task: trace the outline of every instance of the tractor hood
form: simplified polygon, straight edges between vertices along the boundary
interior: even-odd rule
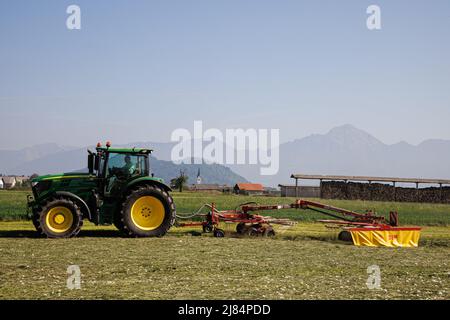
[[[95,178],[95,176],[88,173],[86,173],[82,172],[82,173],[77,172],[73,172],[71,173],[66,173],[47,175],[39,176],[33,179],[32,178],[32,183],[35,183],[43,181],[51,180],[72,179],[82,179]]]

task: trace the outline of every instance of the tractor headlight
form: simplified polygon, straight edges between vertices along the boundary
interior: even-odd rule
[[[31,185],[33,187],[34,187],[39,183],[37,182],[32,182]]]

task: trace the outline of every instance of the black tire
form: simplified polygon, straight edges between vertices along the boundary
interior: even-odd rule
[[[338,236],[338,239],[342,241],[351,242],[353,241],[351,234],[349,231],[343,230],[345,231],[341,231]]]
[[[211,233],[213,231],[213,227],[212,225],[208,223],[209,224],[204,224],[202,227],[203,232],[206,233]]]
[[[214,237],[223,238],[225,235],[224,231],[220,229],[215,229],[213,233]]]
[[[120,216],[124,231],[126,235],[134,237],[160,237],[166,234],[173,225],[175,223],[176,213],[175,205],[171,196],[164,190],[156,186],[151,185],[147,185],[138,188],[131,191],[123,202]],[[155,198],[160,201],[164,209],[164,216],[162,217],[162,221],[158,226],[151,229],[144,229],[133,221],[132,212],[132,207],[138,199],[143,197],[150,197]],[[152,211],[156,209],[149,206],[143,214],[146,217],[151,217]]]
[[[259,234],[258,229],[254,227],[250,227],[247,232],[247,235],[253,237],[257,237]]]
[[[35,227],[39,235],[50,238],[68,238],[76,236],[80,231],[83,221],[82,213],[78,205],[69,199],[64,198],[50,199],[34,212],[32,220]],[[56,217],[52,222],[52,217],[47,215],[52,214],[57,211],[56,207],[63,207],[67,209],[66,213],[72,215],[69,217],[73,221],[67,226],[67,230],[63,227],[63,223],[61,223],[61,230],[57,233],[57,228],[53,228],[52,225],[57,227]]]
[[[121,219],[121,215],[116,213],[113,218],[113,224],[119,231],[124,232],[124,225]]]
[[[35,228],[37,230],[39,226],[39,216],[38,212],[33,211],[32,216],[32,221]],[[41,208],[38,209],[41,210]]]
[[[247,228],[246,224],[242,222],[236,225],[236,232],[239,234],[244,234]]]
[[[265,229],[263,235],[267,237],[273,237],[275,236],[275,232],[273,228],[270,226],[266,228]]]

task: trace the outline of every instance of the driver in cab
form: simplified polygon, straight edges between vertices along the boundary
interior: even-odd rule
[[[115,184],[118,179],[121,180],[125,180],[130,177],[134,174],[136,170],[136,166],[132,163],[131,158],[128,154],[124,158],[124,160],[125,164],[121,167],[114,167],[112,171],[112,176],[110,177],[107,189],[108,192],[111,192],[112,189],[115,188]]]
[[[136,167],[135,166],[131,161],[131,157],[128,155],[126,155],[124,159],[125,163],[125,164],[122,168],[123,174],[127,176],[131,176],[135,171]]]

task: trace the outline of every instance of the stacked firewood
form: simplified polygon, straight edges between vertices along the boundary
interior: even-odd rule
[[[363,183],[336,181],[326,181],[321,183],[321,192],[322,198],[329,199],[365,200],[384,201],[417,202],[442,203],[450,203],[450,187],[443,187],[442,189],[438,187],[417,188],[395,187],[394,189],[393,185],[377,183]]]

